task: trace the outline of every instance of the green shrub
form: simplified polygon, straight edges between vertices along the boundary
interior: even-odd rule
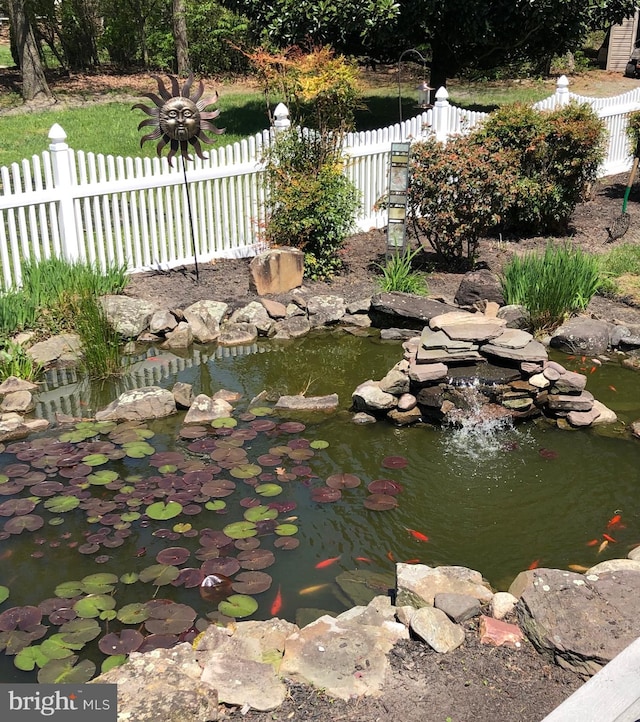
[[[414,234],[423,245],[428,242],[444,264],[453,271],[472,267],[477,257],[479,239],[500,222],[505,208],[509,203],[516,176],[512,154],[498,150],[491,150],[470,137],[453,138],[445,146],[434,140],[411,144],[410,179],[408,194],[408,221]]]
[[[628,137],[632,148],[632,152],[636,152],[636,149],[640,147],[640,111],[632,111],[628,117],[628,124],[626,129],[627,137]]]
[[[514,153],[514,165],[518,172],[511,204],[505,216],[503,228],[507,230],[540,234],[566,232],[570,218],[577,204],[584,199],[587,190],[596,178],[598,168],[604,157],[605,125],[589,106],[572,103],[550,112],[542,112],[521,104],[505,106],[491,114],[480,130],[471,135],[477,142],[496,150]]]
[[[507,304],[518,304],[524,306],[530,313],[534,331],[551,330],[561,324],[566,316],[574,312],[583,311],[599,288],[601,281],[598,258],[568,244],[558,245],[547,243],[544,254],[530,253],[512,258],[505,266],[501,275],[501,283],[503,295]]]
[[[384,265],[377,264],[382,272],[382,277],[378,279],[378,284],[383,292],[402,292],[425,296],[428,292],[428,286],[424,276],[413,270],[412,263],[420,248],[413,251],[407,249],[403,254],[395,253],[388,259]]]
[[[36,381],[42,372],[43,368],[41,364],[33,360],[21,345],[8,340],[0,341],[0,383],[11,376],[13,376],[30,381]]]

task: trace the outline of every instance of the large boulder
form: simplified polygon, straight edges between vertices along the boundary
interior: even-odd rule
[[[565,353],[596,355],[604,353],[609,345],[611,330],[611,325],[605,321],[583,317],[576,317],[570,319],[554,332],[550,340],[550,346]]]
[[[173,414],[177,411],[174,397],[171,391],[155,386],[149,386],[136,389],[125,392],[103,410],[97,412],[95,416],[97,421],[141,421],[149,419],[162,418]]]
[[[479,269],[465,274],[456,293],[454,301],[460,306],[465,307],[470,307],[480,302],[484,301],[495,302],[500,306],[504,305],[505,300],[502,292],[500,280],[497,275],[486,269]]]
[[[122,295],[107,295],[100,298],[100,302],[108,322],[123,339],[137,338],[142,332],[147,330],[154,313],[157,309],[156,305],[147,301]]]
[[[457,307],[438,301],[411,294],[398,292],[376,294],[371,300],[370,313],[374,327],[382,327],[397,326],[408,328],[422,329],[433,317],[449,312],[458,311]]]
[[[280,294],[301,286],[304,269],[304,254],[298,249],[287,247],[281,247],[269,250],[253,258],[250,264],[250,276],[249,283],[250,289],[259,295]]]

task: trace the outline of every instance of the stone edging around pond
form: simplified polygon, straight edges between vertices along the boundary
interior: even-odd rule
[[[512,647],[515,660],[522,645],[532,642],[538,652],[585,678],[595,673],[636,639],[637,600],[640,589],[640,562],[629,559],[605,561],[582,574],[555,569],[537,569],[520,573],[507,592],[494,593],[478,571],[456,566],[396,565],[396,586],[391,596],[377,596],[334,617],[330,612],[301,627],[277,618],[266,621],[238,621],[231,627],[210,626],[192,643],[182,643],[170,649],[131,654],[127,662],[91,681],[118,684],[119,719],[156,720],[160,709],[164,719],[187,719],[198,722],[217,719],[219,702],[244,710],[277,710],[287,695],[286,680],[311,685],[334,697],[346,700],[363,695],[379,696],[384,690],[385,677],[390,671],[389,655],[397,641],[411,639],[426,644],[437,653],[446,654],[463,645],[469,636],[477,636],[482,644]],[[154,690],[152,695],[140,695],[140,689]]]

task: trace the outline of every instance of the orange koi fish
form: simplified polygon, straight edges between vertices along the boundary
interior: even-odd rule
[[[405,528],[411,535],[412,536],[419,541],[423,542],[427,542],[429,541],[429,537],[422,533],[413,529],[412,529],[405,527]]]
[[[315,566],[316,569],[322,569],[327,567],[333,564],[339,560],[340,558],[340,554],[339,556],[328,558],[317,563]]]
[[[396,561],[392,551],[388,551],[386,556],[391,562],[395,562]]]
[[[592,366],[590,370],[590,373],[593,374],[597,369],[597,367],[596,366]]]
[[[420,563],[420,559],[416,558],[414,559],[409,559],[404,561],[403,563],[408,564],[416,564]]]
[[[598,554],[602,553],[607,547],[609,543],[607,540],[604,540],[600,545],[598,549]]]
[[[528,570],[532,570],[538,568],[540,563],[540,559],[535,559],[537,560],[532,561],[530,565],[528,566]]]
[[[298,595],[306,595],[313,594],[317,592],[330,586],[330,583],[322,583],[324,584],[319,584],[306,587],[298,591]]]
[[[608,387],[611,391],[616,392],[617,392],[616,386],[610,385]]]
[[[595,546],[599,544],[599,540],[597,539],[592,539],[586,543],[588,547],[589,546]]]
[[[588,570],[588,567],[585,566],[580,564],[570,564],[569,566],[568,564],[568,569],[578,572],[584,572]]]
[[[621,520],[621,515],[619,514],[615,514],[607,523],[607,529],[611,529],[618,526]]]
[[[366,563],[370,564],[373,563],[371,559],[366,557],[360,556],[359,557],[355,557],[355,561],[357,562]]]
[[[611,543],[617,543],[616,540],[609,535],[605,533],[603,533],[603,539],[604,539]]]
[[[282,608],[283,601],[281,591],[281,587],[282,586],[278,585],[277,593],[272,603],[270,610],[271,615],[274,616],[279,613]]]

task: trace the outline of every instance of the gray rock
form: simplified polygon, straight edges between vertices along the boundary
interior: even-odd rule
[[[578,428],[591,426],[600,416],[600,411],[593,405],[589,411],[572,411],[567,414],[567,420],[571,426]]]
[[[218,695],[215,687],[200,679],[201,669],[195,659],[195,653],[186,642],[170,650],[155,650],[144,654],[132,653],[126,663],[111,670],[90,681],[89,684],[117,684],[118,694],[118,720],[134,720],[138,722],[182,722],[187,719],[191,722],[209,722],[218,718]]]
[[[248,323],[228,323],[224,325],[218,338],[218,345],[223,346],[248,345],[254,343],[258,336],[258,331],[255,325]]]
[[[185,416],[184,424],[194,424],[209,423],[215,419],[220,418],[226,418],[231,416],[234,408],[226,401],[222,399],[214,399],[204,394],[199,394],[193,400]]]
[[[531,328],[531,321],[530,314],[526,308],[520,305],[507,305],[501,307],[497,313],[497,317],[506,321],[508,328],[527,330]]]
[[[219,337],[220,329],[218,321],[212,318],[206,324],[200,314],[194,313],[186,309],[183,313],[185,320],[189,327],[194,341],[201,344],[206,344],[211,343]]]
[[[622,340],[632,335],[630,330],[627,326],[621,325],[612,325],[610,328],[609,341],[609,345],[611,348],[615,348],[619,346]]]
[[[346,304],[344,298],[333,295],[319,295],[309,299],[307,303],[307,312],[311,326],[315,328],[335,323],[342,319],[346,312]]]
[[[346,307],[346,312],[353,315],[358,314],[368,314],[370,310],[371,306],[371,298],[370,297],[362,299],[348,303]]]
[[[370,317],[366,314],[353,314],[345,313],[338,323],[342,326],[354,326],[361,329],[369,328],[372,326]]]
[[[167,309],[154,311],[150,319],[148,329],[150,333],[157,335],[164,335],[175,328],[178,322],[174,315]]]
[[[26,420],[19,414],[12,412],[8,412],[0,414],[0,442],[17,440],[25,438],[33,433],[46,430],[50,425],[48,421],[44,419],[32,419]]]
[[[394,366],[379,382],[379,388],[386,393],[392,394],[398,396],[408,392],[410,383],[408,375]]]
[[[640,335],[630,335],[620,338],[618,345],[622,350],[632,350],[640,348]]]
[[[196,302],[184,309],[185,313],[189,313],[197,315],[205,325],[214,328],[217,326],[219,327],[228,309],[228,304],[223,302],[205,299]]]
[[[388,340],[392,341],[403,340],[409,339],[415,335],[415,330],[411,329],[387,328],[382,328],[380,332],[380,336],[381,340]]]
[[[490,604],[491,615],[496,619],[502,620],[514,610],[518,600],[514,595],[508,592],[498,592],[493,595]]]
[[[432,330],[429,326],[425,326],[420,337],[420,343],[423,348],[428,349],[444,349],[448,351],[469,350],[475,346],[472,341],[459,340],[455,340],[442,330]]]
[[[35,409],[35,402],[32,393],[28,390],[24,389],[7,393],[0,404],[0,412],[15,412],[21,414],[29,413]]]
[[[586,387],[587,380],[586,375],[570,371],[565,371],[564,373],[560,374],[554,382],[554,390],[560,393],[573,394],[580,394]],[[549,371],[545,367],[545,371]]]
[[[417,609],[411,618],[410,625],[411,631],[424,641],[438,653],[447,653],[454,650],[464,642],[465,637],[463,629],[452,622],[442,610],[427,606]]]
[[[603,353],[607,350],[609,344],[610,330],[610,324],[604,321],[582,317],[576,317],[570,319],[552,334],[550,342],[551,347],[572,354],[591,354],[595,355]]]
[[[287,315],[287,308],[283,303],[271,299],[261,298],[260,302],[264,307],[271,318],[275,320],[279,320],[285,318]]]
[[[0,385],[0,396],[19,391],[35,391],[39,388],[37,384],[31,382],[24,379],[21,379],[15,376],[8,376]]]
[[[586,576],[593,575],[599,575],[606,572],[622,572],[629,571],[640,572],[640,561],[625,558],[623,559],[612,559],[601,562],[588,569],[585,573]]]
[[[368,380],[360,384],[355,390],[352,395],[353,408],[357,411],[385,411],[394,408],[397,404],[397,398],[391,394],[386,393],[380,389],[379,383],[372,380]]]
[[[339,402],[338,394],[329,394],[331,395],[307,397],[303,395],[287,396],[280,396],[274,407],[276,410],[298,411],[310,412],[321,411],[326,413],[334,411],[338,408]]]
[[[596,399],[594,399],[593,410],[597,410],[598,414],[597,418],[592,423],[593,426],[600,426],[617,422],[618,418],[615,412],[607,407]]]
[[[558,412],[569,411],[577,411],[588,412],[593,408],[594,398],[590,392],[585,390],[580,395],[566,394],[549,394],[547,398],[547,405],[550,410]]]
[[[302,337],[308,334],[311,329],[311,325],[305,314],[289,316],[285,319],[275,324],[275,333],[272,339],[281,340],[287,340]]]
[[[152,316],[157,309],[155,304],[139,299],[121,295],[108,295],[100,298],[100,302],[108,322],[123,339],[137,338],[142,332],[147,330]]]
[[[193,335],[192,327],[186,322],[180,322],[173,331],[169,332],[166,336],[166,341],[160,346],[164,349],[187,349],[192,345],[194,336]]]
[[[351,418],[352,423],[361,425],[373,423],[376,423],[377,421],[376,417],[372,415],[365,412],[356,412]]]
[[[262,303],[253,301],[233,312],[230,318],[230,323],[247,323],[255,325],[258,330],[259,335],[268,336],[274,324],[273,320]]]
[[[409,604],[415,607],[432,606],[436,595],[440,593],[453,593],[469,595],[474,597],[484,603],[490,601],[493,595],[490,587],[479,572],[458,566],[449,566],[431,567],[419,564],[406,564],[398,563],[396,567],[397,606]]]
[[[481,614],[481,606],[477,598],[465,594],[445,593],[437,593],[434,598],[434,607],[441,610],[453,621],[458,624]]]
[[[455,295],[455,303],[461,306],[472,306],[479,301],[492,301],[496,303],[500,306],[504,305],[505,300],[502,293],[500,280],[497,275],[486,269],[474,270],[465,274]]]
[[[61,368],[77,365],[82,356],[82,347],[80,339],[77,334],[70,333],[58,335],[32,345],[27,351],[28,355],[36,362],[41,364],[46,368],[50,367]]]
[[[443,363],[435,363],[423,364],[417,363],[410,365],[408,374],[411,381],[418,385],[430,384],[446,378],[448,373],[448,367]]]
[[[534,363],[541,363],[547,360],[548,356],[546,349],[540,341],[532,340],[524,348],[509,348],[503,347],[489,343],[482,345],[480,349],[481,353],[491,356],[495,356],[502,359],[507,359],[519,363],[525,362]]]
[[[401,426],[409,425],[420,421],[422,417],[422,413],[417,406],[409,410],[403,411],[397,408],[389,410],[387,413],[387,418],[395,424]]]
[[[430,299],[405,293],[395,292],[377,294],[372,298],[370,313],[374,326],[383,327],[391,326],[400,319],[416,328],[422,328],[432,317],[458,309],[454,306]]]
[[[502,331],[503,332],[492,340],[492,344],[502,347],[511,348],[524,348],[529,342],[533,340],[533,336],[528,332],[520,329],[507,328]]]
[[[413,410],[417,405],[417,399],[413,394],[409,393],[403,393],[398,399],[398,411],[403,412],[407,412]]]
[[[539,651],[547,654],[563,666],[585,675],[594,674],[637,637],[637,620],[640,613],[640,572],[631,570],[583,575],[567,571],[548,569],[536,569],[525,587],[517,607],[520,625]]]
[[[176,382],[171,390],[178,408],[186,409],[190,407],[194,398],[192,385],[184,382]]]
[[[304,255],[302,251],[296,248],[282,246],[277,248],[270,249],[252,259],[250,263],[250,274],[249,287],[260,296],[274,294],[284,293],[301,285],[304,271]]]
[[[176,413],[176,406],[174,396],[169,390],[154,386],[140,388],[125,392],[103,410],[97,412],[95,416],[97,421],[111,420],[116,421],[139,421],[157,418],[162,418]]]

